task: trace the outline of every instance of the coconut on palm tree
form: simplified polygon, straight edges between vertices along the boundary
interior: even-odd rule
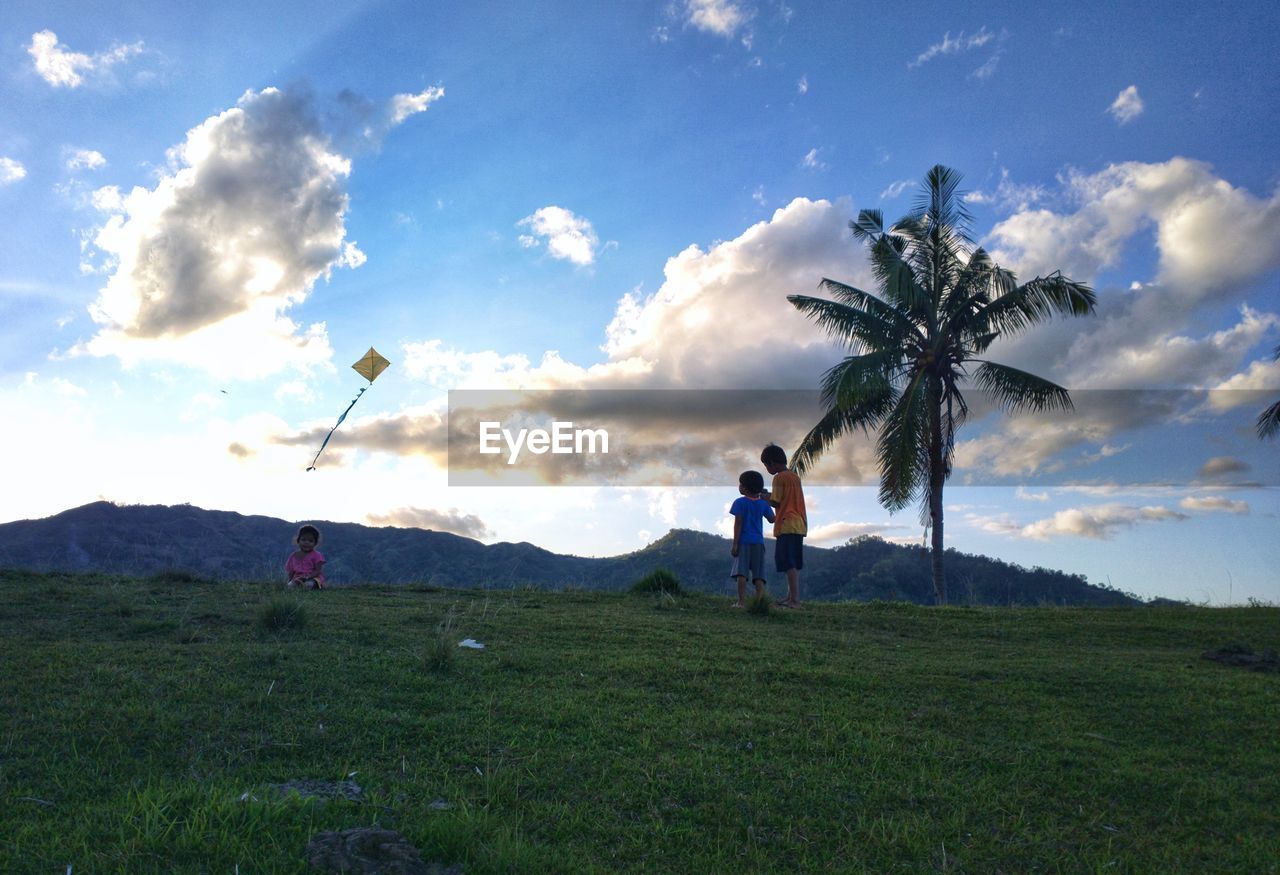
[[[1094,312],[1095,296],[1089,287],[1055,273],[1019,284],[1013,273],[996,265],[970,238],[971,219],[958,190],[960,173],[939,165],[930,170],[914,210],[886,230],[880,210],[863,210],[850,226],[856,239],[867,242],[879,289],[876,295],[827,278],[819,286],[835,300],[793,294],[788,300],[853,352],[825,373],[821,389],[825,413],[804,438],[792,460],[798,472],[811,467],[838,438],[852,431],[878,431],[877,454],[881,475],[878,500],[892,513],[921,500],[923,518],[932,529],[932,575],[937,603],[947,602],[943,560],[943,485],[950,473],[956,432],[969,410],[960,388],[968,381],[1008,412],[1071,409],[1069,390],[1041,377],[982,358],[996,338],[1015,334],[1058,314],[1080,316]]]

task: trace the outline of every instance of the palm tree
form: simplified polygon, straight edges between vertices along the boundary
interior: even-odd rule
[[[1018,332],[1058,314],[1081,316],[1094,312],[1095,298],[1091,288],[1055,273],[1018,285],[1013,273],[998,266],[968,236],[972,220],[958,192],[960,173],[938,164],[926,176],[925,187],[912,211],[886,231],[880,210],[864,210],[849,224],[856,239],[867,242],[880,293],[876,295],[827,278],[818,286],[835,300],[799,295],[787,296],[790,302],[854,352],[825,373],[821,387],[825,413],[804,438],[792,460],[802,474],[839,438],[849,432],[878,430],[877,454],[881,475],[878,500],[893,513],[920,499],[922,521],[932,527],[932,575],[937,603],[947,603],[943,565],[943,485],[950,472],[956,432],[969,411],[959,386],[968,379],[1007,411],[1071,410],[1069,391],[1033,374],[980,358],[996,338]]]
[[[1260,439],[1267,439],[1273,437],[1280,432],[1280,401],[1277,401],[1259,415],[1256,424],[1257,433]],[[1275,359],[1280,361],[1280,346],[1277,346],[1273,354]]]

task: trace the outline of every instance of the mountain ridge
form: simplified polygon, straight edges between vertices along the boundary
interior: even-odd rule
[[[729,593],[729,539],[704,532],[676,528],[637,551],[610,557],[585,557],[555,553],[527,542],[484,543],[450,532],[310,520],[322,530],[327,575],[337,585],[367,582],[481,588],[528,586],[618,591],[659,565],[676,572],[685,587],[702,592]],[[0,566],[38,571],[94,571],[142,576],[178,571],[212,579],[280,579],[299,523],[262,515],[204,509],[190,505],[126,505],[97,501],[44,518],[0,523]],[[926,604],[933,601],[927,551],[866,537],[835,548],[806,547],[802,585],[805,598],[824,600],[903,600]],[[1028,569],[992,558],[946,551],[954,602],[977,604],[1142,604],[1139,599],[1111,588],[1091,584],[1082,576],[1041,568]]]

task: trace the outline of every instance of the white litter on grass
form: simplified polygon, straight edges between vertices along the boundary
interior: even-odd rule
[[[485,649],[485,645],[471,638],[468,638],[461,641],[458,646],[463,648],[481,650]]]

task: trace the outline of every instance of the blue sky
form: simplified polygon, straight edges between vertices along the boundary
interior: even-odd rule
[[[726,486],[449,487],[442,435],[448,389],[809,389],[842,354],[784,300],[829,276],[868,288],[875,282],[846,225],[863,207],[903,215],[927,169],[938,162],[962,171],[977,239],[1023,279],[1057,269],[1097,289],[1098,315],[1055,323],[996,344],[991,357],[1048,376],[1078,393],[1077,416],[1053,422],[982,417],[962,431],[947,499],[948,546],[1077,573],[1133,592],[1215,602],[1280,598],[1276,446],[1251,439],[1251,420],[1280,394],[1280,194],[1277,14],[1270,4],[1166,4],[1157,19],[1148,4],[927,4],[896,11],[875,4],[703,0],[645,3],[89,4],[18,1],[0,11],[0,267],[0,447],[12,486],[0,494],[0,521],[47,515],[100,497],[124,503],[181,503],[284,517],[420,526],[592,555],[632,551],[677,525],[725,533],[737,466],[753,466],[761,438],[792,447],[808,425],[760,411],[758,430],[674,416],[636,452],[713,458]],[[875,482],[867,442],[845,443],[810,489],[812,543],[832,546],[863,532],[918,542],[921,532],[914,510],[891,516],[876,504],[874,488],[818,485]],[[323,436],[362,384],[348,366],[373,344],[393,362],[337,433],[317,472],[303,471]]]

